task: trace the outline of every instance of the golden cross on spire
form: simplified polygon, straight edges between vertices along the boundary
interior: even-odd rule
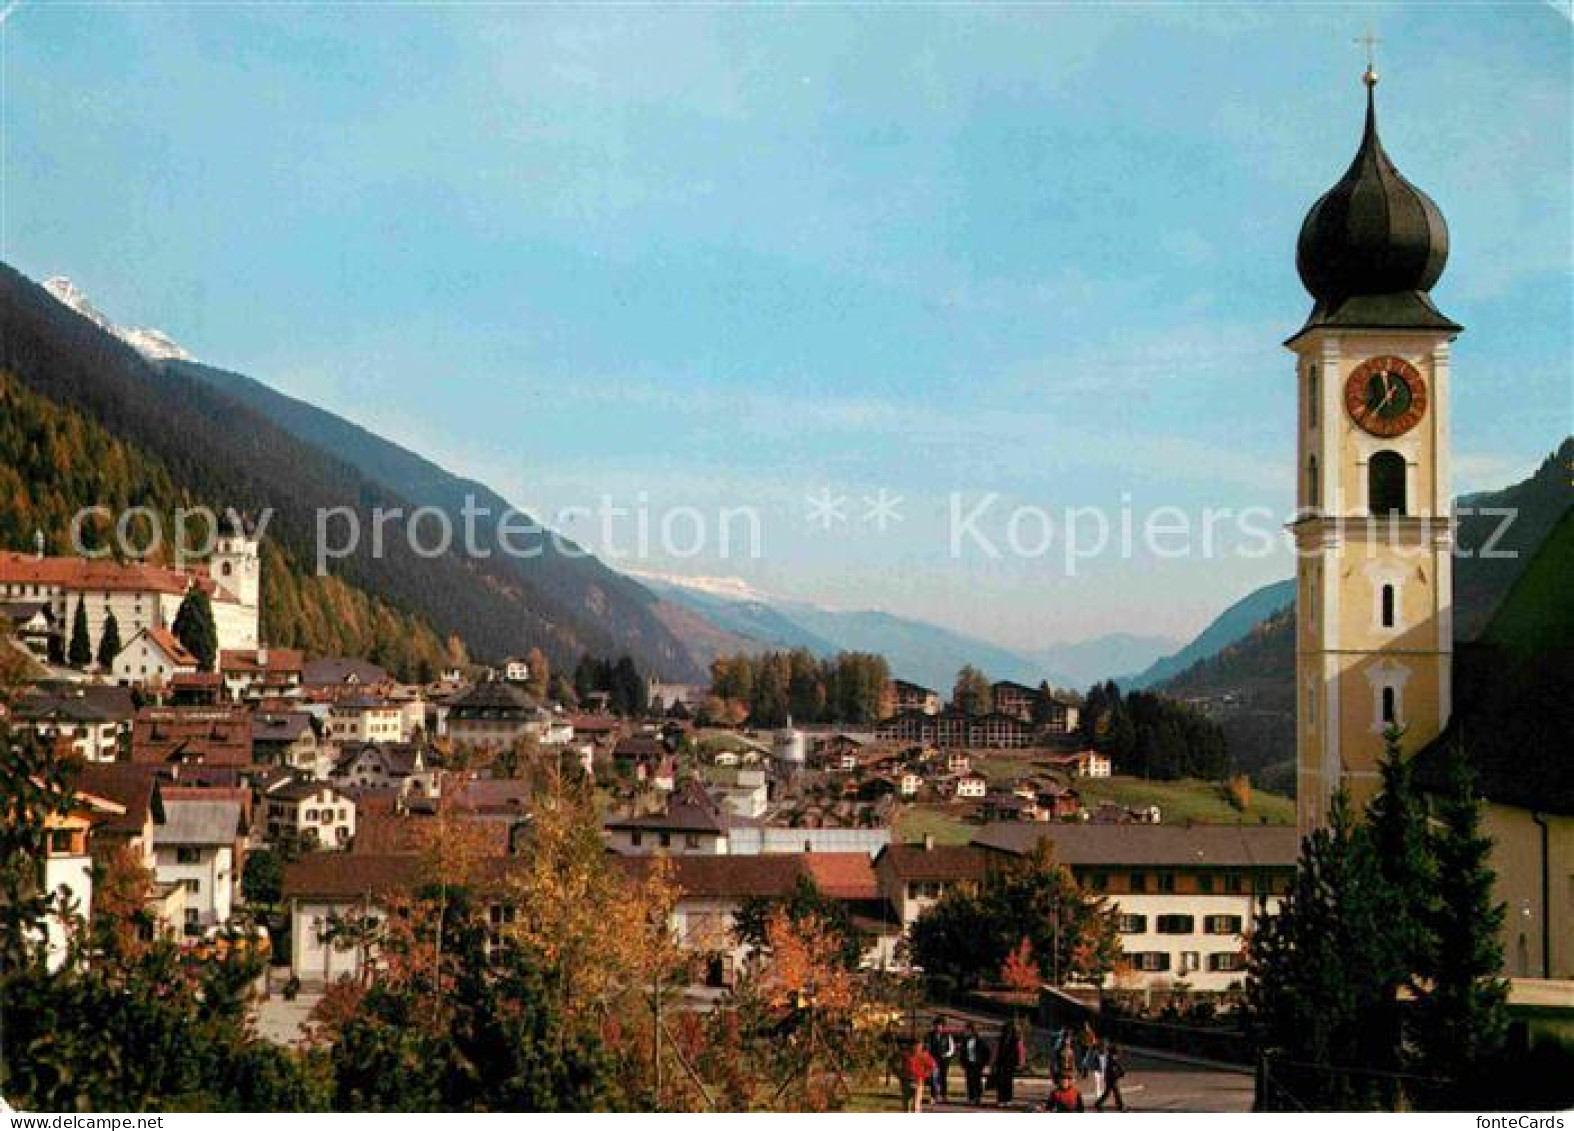
[[[1378,79],[1378,73],[1376,67],[1376,48],[1381,41],[1370,28],[1365,35],[1354,40],[1354,43],[1364,46],[1367,60],[1367,67],[1363,77],[1363,82],[1370,87],[1375,85]]]

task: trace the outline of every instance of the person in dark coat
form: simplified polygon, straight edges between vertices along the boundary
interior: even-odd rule
[[[991,1049],[979,1032],[975,1023],[968,1022],[960,1045],[959,1058],[964,1071],[968,1104],[978,1106],[982,1104],[985,1076],[990,1064]]]
[[[946,1025],[946,1018],[942,1015],[935,1018],[927,1039],[926,1048],[936,1065],[932,1085],[932,1091],[936,1102],[942,1102],[948,1099],[948,1082],[949,1066],[957,1053],[957,1043],[955,1035]]]
[[[1120,1082],[1127,1073],[1118,1046],[1108,1045],[1105,1056],[1105,1090],[1097,1099],[1094,1106],[1096,1110],[1102,1111],[1106,1101],[1113,1097],[1118,1111],[1124,1112],[1126,1108],[1120,1088]]]
[[[1008,1021],[1002,1030],[995,1052],[993,1068],[993,1078],[998,1104],[1005,1106],[1013,1102],[1015,1077],[1026,1061],[1024,1043],[1016,1022],[1012,1019]]]

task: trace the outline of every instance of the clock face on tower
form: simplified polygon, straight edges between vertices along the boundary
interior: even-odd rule
[[[1398,437],[1412,428],[1424,417],[1427,401],[1426,385],[1419,371],[1405,359],[1389,356],[1368,359],[1352,371],[1345,384],[1345,405],[1351,419],[1368,433],[1382,437]]]

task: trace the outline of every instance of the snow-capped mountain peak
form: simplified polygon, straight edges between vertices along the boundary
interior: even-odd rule
[[[720,577],[664,574],[652,571],[624,570],[626,574],[638,580],[649,581],[733,601],[770,602],[772,597],[755,588],[747,581],[738,577]]]
[[[94,307],[83,291],[65,276],[55,276],[46,280],[42,285],[53,297],[67,307],[128,344],[149,360],[194,360],[192,355],[162,331],[156,329],[118,326]]]

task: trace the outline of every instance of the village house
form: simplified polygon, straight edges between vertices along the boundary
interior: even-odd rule
[[[257,764],[284,767],[309,774],[314,777],[326,778],[331,770],[333,747],[319,739],[312,715],[304,711],[266,711],[259,709],[252,714],[252,735],[253,757]]]
[[[122,762],[85,764],[75,782],[84,792],[110,800],[122,808],[124,813],[106,815],[93,829],[90,845],[94,866],[100,869],[107,868],[119,853],[156,876],[157,860],[155,846],[157,827],[165,822],[159,767]],[[148,890],[144,906],[161,934],[176,938],[184,928],[185,885],[155,879]]]
[[[1047,756],[1043,761],[1053,768],[1074,777],[1093,778],[1107,778],[1112,775],[1113,767],[1109,756],[1092,749],[1085,749],[1075,753]]]
[[[937,845],[932,837],[926,837],[922,842],[913,844],[891,844],[882,849],[874,859],[874,868],[882,895],[894,910],[903,930],[911,926],[923,911],[934,904],[946,891],[959,884],[976,884],[982,880],[984,873],[983,855],[976,849],[967,846]]]
[[[959,799],[983,799],[988,791],[988,779],[981,774],[971,773],[965,773],[956,780],[955,796]]]
[[[1069,868],[1080,885],[1109,899],[1118,914],[1122,945],[1139,986],[1166,989],[1181,981],[1196,990],[1226,990],[1243,979],[1245,938],[1253,927],[1262,897],[1271,913],[1292,880],[1300,842],[1295,828],[1263,826],[1193,826],[1061,824],[988,824],[974,837],[973,848],[996,861],[1029,855],[1042,840],[1051,843],[1055,859]]]
[[[526,660],[518,657],[510,657],[502,664],[502,674],[505,681],[512,684],[526,684],[530,678],[530,669]]]
[[[707,792],[699,782],[690,780],[674,792],[663,812],[611,818],[604,822],[611,848],[620,854],[631,855],[669,854],[674,855],[726,855],[729,851],[729,828],[736,819]]]
[[[166,820],[155,828],[154,841],[156,875],[160,882],[178,884],[185,889],[185,933],[197,936],[206,928],[227,923],[233,914],[236,887],[244,861],[244,839],[247,833],[242,802],[223,791],[165,789],[163,807]]]
[[[354,800],[329,783],[309,780],[285,779],[268,786],[261,799],[268,842],[278,845],[288,845],[304,850],[342,850],[349,846],[356,834],[356,806]]]
[[[224,650],[220,652],[218,669],[223,681],[226,695],[230,700],[256,700],[264,697],[293,695],[302,685],[304,663],[302,651],[295,649],[258,647],[253,649]]]
[[[335,930],[345,924],[368,926],[386,917],[387,898],[414,891],[419,881],[423,859],[415,852],[355,855],[352,862],[331,853],[311,853],[286,865],[281,895],[290,912],[290,973],[306,985],[319,989],[341,978],[357,978],[370,957],[356,940],[364,940],[366,933]]]
[[[941,696],[937,691],[905,680],[893,680],[887,687],[882,697],[881,710],[882,718],[910,712],[931,715],[937,714],[941,707]]]
[[[51,640],[56,641],[59,648],[63,649],[67,642],[48,601],[0,601],[0,627],[4,627],[13,642],[20,644],[36,661],[45,662],[51,653]]]
[[[506,749],[528,736],[540,740],[549,715],[525,691],[511,683],[494,681],[479,684],[448,702],[444,726],[446,734],[456,746],[497,751]]]
[[[177,677],[198,673],[199,662],[174,635],[170,629],[161,626],[137,629],[111,661],[111,672],[115,679],[124,684],[154,688],[168,687]]]
[[[158,765],[180,764],[245,769],[253,764],[251,715],[242,708],[145,707],[134,716],[131,743],[131,760],[136,763]]]
[[[400,704],[378,697],[359,695],[333,702],[328,712],[328,735],[331,741],[341,746],[362,743],[399,743],[408,741],[409,736],[406,730],[406,716]]]
[[[30,731],[44,741],[64,746],[73,754],[89,762],[108,762],[118,759],[129,737],[134,709],[130,694],[123,688],[99,685],[63,683],[29,689],[11,705],[12,725]]]
[[[393,789],[401,795],[434,796],[438,793],[437,769],[423,745],[409,743],[353,743],[341,748],[330,776],[339,787],[376,790]]]
[[[64,810],[46,814],[42,859],[38,861],[38,881],[43,891],[63,894],[66,908],[86,918],[91,916],[94,890],[91,842],[94,826],[107,819],[124,816],[124,808],[112,800],[76,789]],[[60,914],[52,913],[45,923],[46,961],[51,969],[57,969],[65,959],[70,942],[68,920]]]

